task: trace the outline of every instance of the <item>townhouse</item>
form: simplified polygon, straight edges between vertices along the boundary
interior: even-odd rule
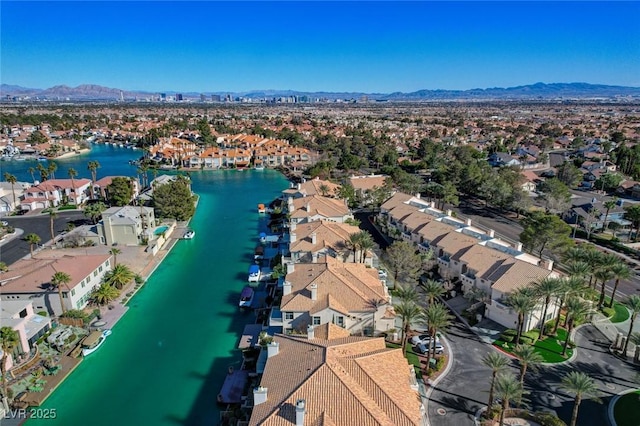
[[[332,182],[326,180],[322,180],[317,177],[311,180],[303,180],[303,182],[296,184],[292,183],[290,188],[283,190],[281,198],[286,200],[288,198],[299,198],[309,196],[318,195],[328,197],[337,197],[340,190],[341,186]]]
[[[338,223],[321,220],[299,224],[291,222],[289,232],[289,250],[292,262],[296,262],[315,263],[323,260],[326,256],[346,260],[351,256],[351,261],[353,261],[352,252],[347,246],[345,242],[349,239],[350,235],[360,232],[359,227],[343,223]],[[368,256],[366,260],[371,264],[371,256]]]
[[[323,325],[308,328],[306,335],[298,336],[277,334],[261,353],[264,364],[259,384],[250,395],[253,407],[249,422],[249,426],[320,425],[360,426],[364,425],[397,426],[425,426],[427,421],[413,367],[408,364],[400,349],[386,349],[384,338],[351,337],[346,330],[328,323]]]
[[[7,301],[31,301],[36,312],[45,311],[52,315],[59,315],[63,312],[58,290],[51,285],[51,280],[56,272],[66,272],[70,277],[70,281],[62,286],[62,301],[66,310],[79,309],[86,307],[93,290],[98,287],[105,273],[112,268],[111,255],[89,255],[71,256],[65,255],[57,258],[34,258],[22,259],[10,266],[9,270],[0,275],[0,299],[3,303]]]
[[[289,214],[291,223],[297,223],[297,224],[319,220],[326,220],[341,223],[353,218],[353,214],[348,207],[345,200],[330,198],[316,195],[294,199],[288,197],[286,207]]]
[[[508,295],[520,288],[531,285],[545,278],[560,276],[553,269],[553,261],[540,259],[523,251],[521,243],[511,245],[495,237],[493,230],[484,230],[474,226],[470,219],[462,220],[452,217],[450,211],[444,212],[434,208],[433,203],[407,194],[397,193],[381,206],[380,220],[389,234],[414,243],[418,251],[431,252],[437,263],[438,271],[444,278],[457,284],[454,288],[465,294],[471,291],[479,291],[485,296],[481,298],[485,305],[485,316],[506,327],[513,328],[517,323],[517,314],[508,306],[507,299]],[[542,306],[540,305],[525,318],[525,330],[539,326],[541,322]],[[553,303],[549,309],[545,321],[553,317],[557,312],[558,307]]]
[[[32,210],[58,206],[68,204],[72,204],[80,206],[90,199],[90,187],[91,181],[82,177],[81,179],[50,179],[32,186],[25,191],[24,198],[20,203],[20,208],[24,210]]]

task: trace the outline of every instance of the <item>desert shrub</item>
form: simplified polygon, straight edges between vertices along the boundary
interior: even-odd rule
[[[526,344],[533,345],[537,342],[538,338],[538,335],[539,331],[534,329],[529,331],[522,334],[520,339],[520,343]]]
[[[602,307],[601,312],[602,310],[603,315],[609,318],[613,317],[615,313],[615,309],[612,307],[613,308],[606,307]]]
[[[513,329],[507,329],[501,334],[500,339],[506,342],[510,343],[514,341],[517,335],[517,330]]]
[[[542,426],[566,426],[566,423],[557,417],[554,413],[548,412],[538,412],[534,414],[533,419],[537,422]]]
[[[84,319],[86,316],[85,312],[81,310],[73,309],[67,311],[61,315],[60,314],[61,317],[72,318],[79,318]]]

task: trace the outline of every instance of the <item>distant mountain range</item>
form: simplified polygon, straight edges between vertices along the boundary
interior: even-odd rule
[[[640,87],[615,86],[583,83],[534,83],[536,84],[504,88],[496,88],[461,90],[421,90],[409,93],[397,92],[387,94],[352,92],[305,92],[289,90],[259,90],[244,92],[215,92],[205,91],[200,93],[190,92],[182,93],[184,99],[200,100],[201,93],[208,97],[213,94],[224,96],[264,99],[295,96],[300,97],[330,99],[359,100],[366,96],[369,100],[384,101],[475,100],[518,100],[557,99],[640,98]],[[1,84],[0,89],[0,97],[3,101],[8,97],[26,98],[42,100],[79,100],[116,101],[122,98],[126,100],[139,99],[143,100],[159,96],[160,92],[128,91],[91,84],[86,84],[75,87],[60,85],[45,89],[27,88],[15,85]],[[166,95],[176,95],[177,91],[165,91]]]

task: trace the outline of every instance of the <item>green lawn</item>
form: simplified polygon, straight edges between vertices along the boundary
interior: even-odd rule
[[[567,353],[565,357],[561,355],[565,338],[567,334],[566,330],[559,328],[557,333],[557,337],[547,337],[537,341],[534,346],[536,350],[543,358],[545,363],[557,363],[565,361],[571,357],[573,353],[573,349],[570,347],[567,348]],[[514,343],[508,343],[498,338],[493,344],[493,345],[510,354],[513,355]]]
[[[617,303],[614,303],[613,308],[615,309],[615,313],[611,319],[612,324],[613,323],[619,323],[627,320],[630,316],[628,309],[623,305],[620,303],[615,302]]]
[[[640,390],[636,390],[635,392],[629,393],[622,396],[616,403],[614,407],[614,418],[618,426],[638,426],[638,413],[640,413]]]

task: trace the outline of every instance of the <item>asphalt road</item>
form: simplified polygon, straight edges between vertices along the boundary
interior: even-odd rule
[[[48,215],[35,215],[33,216],[17,216],[5,217],[2,219],[7,221],[9,225],[23,230],[24,234],[7,242],[0,247],[0,260],[9,265],[24,257],[30,253],[30,244],[25,241],[24,237],[32,232],[41,237],[41,246],[51,240],[50,219]],[[82,224],[87,223],[87,219],[81,211],[69,211],[67,212],[59,212],[58,217],[54,219],[54,232],[57,236],[62,232],[67,230],[68,223],[71,222],[78,226]]]

